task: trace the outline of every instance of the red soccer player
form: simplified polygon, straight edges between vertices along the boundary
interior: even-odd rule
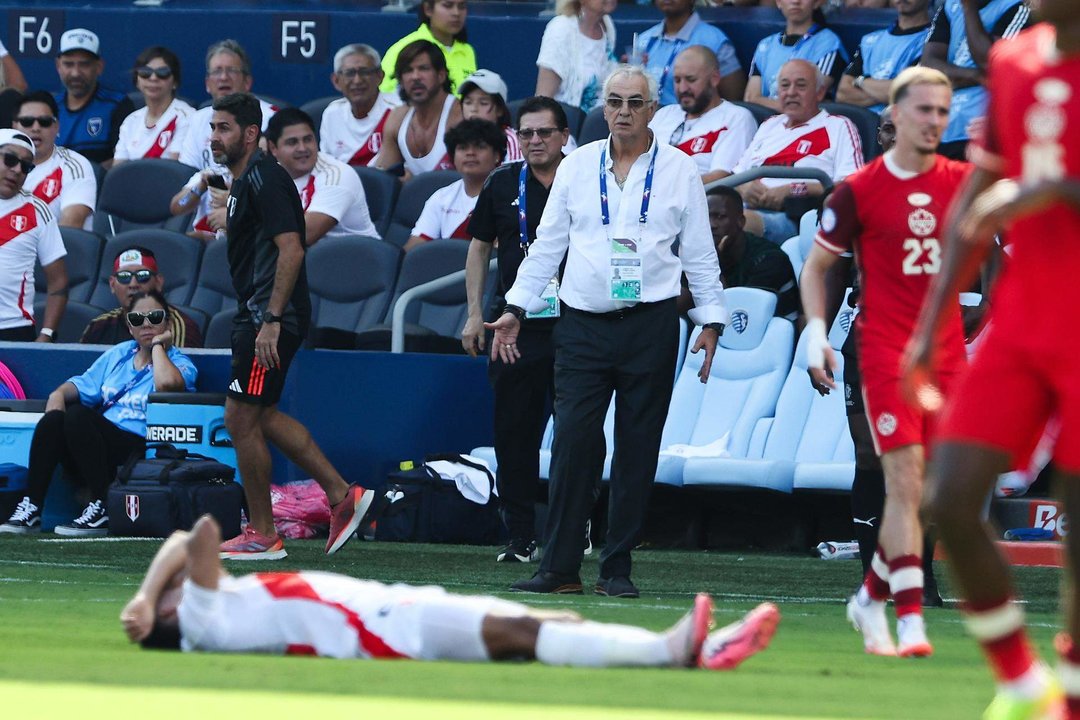
[[[962,191],[945,236],[951,240],[905,362],[907,382],[914,391],[933,386],[937,360],[932,336],[953,293],[973,275],[996,233],[1004,231],[1011,255],[995,290],[990,329],[969,371],[958,385],[943,416],[928,485],[928,502],[962,594],[967,628],[983,647],[998,683],[997,695],[983,717],[988,720],[1062,717],[1060,688],[1034,654],[1025,634],[1022,610],[1015,604],[1007,564],[994,548],[992,536],[980,513],[996,475],[1025,458],[1051,414],[1060,418],[1060,432],[1053,456],[1068,513],[1080,514],[1080,341],[1063,315],[1080,302],[1080,21],[1074,0],[1042,0],[1036,11],[1047,22],[993,48],[988,76],[990,99],[985,138],[972,155],[978,167]],[[1080,552],[1075,535],[1068,538],[1067,634],[1061,643],[1061,674],[1070,718],[1080,718],[1080,618],[1075,583]]]
[[[901,395],[900,362],[931,280],[941,267],[941,231],[946,211],[968,171],[968,167],[935,154],[948,118],[952,92],[948,79],[936,70],[916,66],[901,73],[892,84],[891,101],[897,141],[891,151],[841,182],[829,199],[815,243],[802,272],[801,292],[808,319],[808,361],[814,381],[834,389],[835,354],[828,342],[825,320],[826,276],[842,254],[853,250],[862,280],[858,326],[864,400],[875,444],[884,471],[886,492],[878,549],[862,586],[848,604],[848,618],[863,635],[866,652],[879,655],[928,656],[933,652],[925,631],[921,607],[924,577],[921,562],[923,532],[918,515],[924,474],[924,452],[936,415],[911,405]],[[964,337],[958,302],[954,294],[953,309],[936,340],[942,361],[941,384],[944,390],[965,362]],[[897,644],[893,641],[886,618],[885,601],[892,595],[897,615]]]

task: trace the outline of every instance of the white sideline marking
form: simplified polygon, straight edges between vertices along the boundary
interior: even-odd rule
[[[64,563],[40,561],[10,560],[0,560],[0,564],[31,566],[53,567],[77,569],[104,569],[123,570],[124,568],[120,566],[96,564],[78,563]]]
[[[104,537],[66,538],[43,538],[38,542],[49,543],[79,543],[102,542],[111,542],[150,541],[163,542],[165,538],[137,537],[126,537],[106,536]]]

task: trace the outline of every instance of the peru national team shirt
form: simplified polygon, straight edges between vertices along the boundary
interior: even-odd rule
[[[465,190],[464,180],[461,179],[436,191],[428,200],[410,235],[428,239],[451,238],[471,240],[468,230],[469,220],[478,198],[468,196]]]
[[[65,256],[66,252],[57,221],[44,201],[23,190],[8,199],[0,199],[0,329],[23,327],[34,323],[35,282],[34,278],[35,260],[46,266]]]
[[[891,152],[877,159],[836,187],[823,212],[821,226],[815,240],[820,247],[837,254],[854,251],[861,278],[860,311],[857,317],[861,347],[872,348],[874,357],[900,355],[912,332],[931,282],[940,270],[943,253],[942,240],[949,205],[971,170],[971,165],[936,156],[934,168],[922,174],[908,173],[894,164]],[[955,314],[938,340],[943,368],[964,360],[964,335],[957,301]]]
[[[687,120],[687,113],[677,104],[664,106],[657,111],[649,125],[659,140],[675,146],[694,159],[700,174],[721,170],[730,173],[751,142],[757,129],[757,125],[750,111],[736,104],[726,101],[697,118]]]
[[[371,219],[362,184],[354,169],[346,164],[321,152],[312,173],[293,180],[301,199],[305,212],[319,212],[337,220],[337,224],[325,236],[360,236],[376,238],[380,237]]]
[[[179,155],[188,126],[188,122],[195,112],[193,108],[182,100],[174,98],[162,115],[154,125],[147,127],[146,122],[148,108],[144,107],[137,110],[126,118],[120,128],[120,134],[114,157],[118,159],[129,160],[147,158],[165,158],[171,155]]]
[[[368,114],[363,118],[354,118],[350,103],[344,97],[333,101],[324,110],[319,131],[320,151],[350,165],[368,166],[372,164],[384,141],[383,130],[391,110],[401,104],[401,100],[393,93],[380,93]]]
[[[735,173],[761,166],[812,168],[820,169],[836,182],[841,181],[863,165],[863,154],[859,134],[849,119],[822,110],[805,123],[788,128],[786,115],[774,116],[764,121],[756,133],[750,146],[733,169]],[[788,179],[764,178],[760,181],[768,187],[775,187],[796,182]]]
[[[23,189],[47,203],[50,211],[55,218],[59,218],[63,210],[71,206],[82,205],[92,209],[96,206],[97,190],[97,181],[90,161],[80,154],[66,148],[57,146],[49,158],[35,167],[25,180]],[[91,222],[92,212],[87,221]]]

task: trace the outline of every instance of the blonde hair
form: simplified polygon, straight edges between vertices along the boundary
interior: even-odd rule
[[[580,0],[556,0],[555,7],[555,15],[577,16],[581,10]]]
[[[951,83],[944,73],[935,69],[923,66],[912,66],[902,71],[893,81],[890,87],[889,98],[889,105],[892,106],[903,100],[913,86],[918,85],[932,85],[943,86],[952,89]]]

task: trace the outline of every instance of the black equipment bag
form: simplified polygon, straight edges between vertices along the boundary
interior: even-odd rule
[[[234,481],[235,469],[214,459],[164,444],[150,444],[147,449],[156,448],[155,458],[132,458],[118,470],[116,481],[108,488],[107,507],[111,535],[146,537],[166,537],[178,529],[188,530],[201,515],[210,513],[221,526],[223,538],[228,539],[239,534],[244,497],[242,487]]]

